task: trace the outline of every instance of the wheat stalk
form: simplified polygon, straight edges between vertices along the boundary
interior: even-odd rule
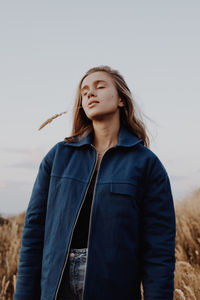
[[[44,127],[49,123],[53,121],[52,120],[64,114],[65,113],[67,113],[67,111],[64,111],[64,112],[57,114],[53,115],[52,117],[48,119],[40,126],[38,130],[40,130]]]
[[[44,127],[49,123],[53,121],[52,120],[68,112],[68,111],[73,109],[74,108],[70,109],[61,113],[53,115],[52,117],[48,119],[40,126],[38,130],[40,130]],[[81,107],[83,106],[76,106],[80,108]]]
[[[175,293],[180,296],[179,299],[182,300],[186,300],[185,296],[182,290],[178,289],[175,289]],[[180,299],[180,297],[181,297],[181,298]]]

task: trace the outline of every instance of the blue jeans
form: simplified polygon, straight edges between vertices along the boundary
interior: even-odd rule
[[[87,256],[88,248],[77,249],[71,248],[70,250],[68,259],[66,267],[65,274],[63,277],[63,282],[61,285],[60,291],[60,295],[58,297],[59,300],[81,300],[83,295],[83,288],[85,275],[86,265],[86,260]]]

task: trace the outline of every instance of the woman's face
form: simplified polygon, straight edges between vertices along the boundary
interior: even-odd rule
[[[117,90],[110,76],[105,72],[101,71],[97,71],[85,77],[81,85],[82,106],[87,117],[92,120],[95,119],[102,119],[106,116],[110,116],[114,114],[119,114],[119,107],[124,105],[121,99],[118,95]],[[94,102],[90,104],[93,100]]]

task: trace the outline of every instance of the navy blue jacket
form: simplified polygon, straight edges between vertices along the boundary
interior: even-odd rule
[[[138,138],[121,123],[118,138],[118,144],[105,152],[97,176],[91,211],[88,244],[88,253],[83,300],[137,300],[141,299],[140,285],[143,284],[144,300],[172,300],[174,288],[175,252],[175,238],[176,226],[174,205],[169,178],[165,168],[157,156],[148,148],[144,146],[143,140]],[[73,143],[62,141],[55,144],[41,161],[26,213],[22,236],[16,286],[14,300],[59,300],[59,293],[68,256],[74,228],[78,218],[91,179],[97,163],[97,153],[93,144],[93,131],[91,131],[81,139]]]

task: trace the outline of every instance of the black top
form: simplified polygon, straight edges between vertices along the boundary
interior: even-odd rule
[[[95,170],[91,181],[83,204],[78,218],[76,222],[70,247],[73,248],[87,248],[87,244],[89,229],[89,224],[91,209],[94,187],[97,171],[98,170]]]

